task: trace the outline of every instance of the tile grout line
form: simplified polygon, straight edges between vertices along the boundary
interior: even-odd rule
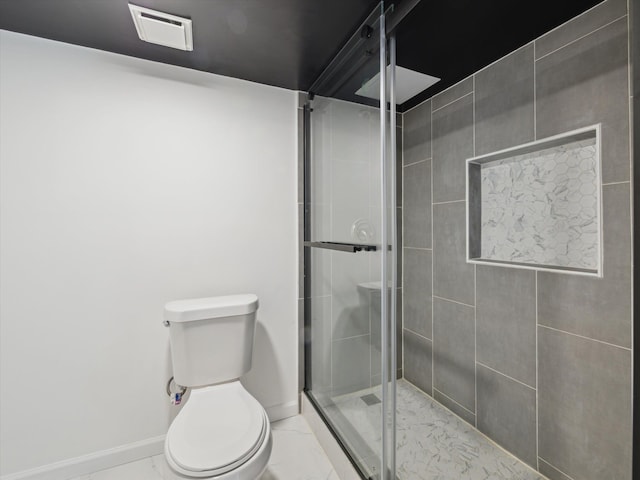
[[[423,163],[427,161],[431,160],[431,158],[424,158],[424,159],[413,162],[412,163],[404,164],[404,162],[403,161],[402,167],[403,169],[408,167]],[[403,179],[404,181],[404,176]]]
[[[432,114],[449,106],[468,96],[473,94],[473,91],[471,91],[443,105],[434,110],[432,107]],[[463,81],[467,79],[470,77],[466,77]]]
[[[538,471],[540,470],[539,459],[539,372],[538,361],[539,363],[538,354],[539,347],[538,338],[538,271],[535,271],[535,347],[535,360],[536,386],[535,390],[536,394],[535,398],[536,400],[536,418],[535,422],[536,434],[536,467]]]
[[[533,125],[534,131],[534,141],[537,141],[537,106],[536,102],[537,98],[536,67],[536,59],[535,61],[536,53],[536,45],[537,39],[532,42],[533,44],[533,111],[534,121]]]
[[[457,304],[460,305],[471,308],[475,308],[473,305],[467,304],[454,300],[439,296],[433,295],[433,298],[444,301]]]
[[[627,58],[629,98],[629,151],[630,155],[629,174],[630,232],[630,237],[633,244],[634,238],[634,231],[636,226],[635,222],[634,207],[635,182],[630,182],[635,178],[634,171],[635,148],[634,135],[634,105],[633,78],[634,74],[633,61],[633,48],[632,19],[631,21],[632,0],[627,0],[627,44],[628,54]],[[631,285],[631,300],[630,304],[631,316],[631,339],[636,338],[636,324],[635,320],[636,314],[634,295],[636,286],[635,281],[636,276],[633,271],[634,268],[638,268],[635,263],[636,259],[635,250],[632,245],[630,255],[632,273],[630,281]],[[634,344],[632,339],[632,351],[630,363],[632,379],[636,377],[636,367],[634,359],[637,355],[635,350],[639,347]],[[631,396],[631,401],[633,406],[635,391],[632,387]]]
[[[424,100],[416,105],[407,110],[403,112],[403,115],[423,105],[427,102],[431,101],[434,98],[452,88],[457,86],[469,78],[467,77],[466,77],[461,80],[441,91],[429,98]],[[430,109],[431,111],[431,106]]]
[[[539,324],[538,326],[542,328],[548,329],[553,331],[566,334],[594,342],[631,352],[632,348],[622,346],[600,340],[588,337],[571,332],[559,329],[545,325]]]
[[[576,43],[585,38],[609,26],[627,16],[626,12],[625,15],[623,15],[606,24],[599,27],[561,46],[543,55],[536,59],[534,56],[534,61],[538,61],[563,49],[564,48]]]
[[[402,269],[402,276],[400,280],[402,292],[401,297],[401,303],[400,307],[401,311],[402,325],[400,330],[401,342],[401,365],[403,377],[406,375],[404,362],[405,358],[405,345],[404,336],[405,314],[404,306],[405,304],[405,276],[404,255],[403,244],[405,240],[405,220],[404,216],[405,212],[405,183],[404,162],[404,111],[401,115],[402,123],[401,150],[401,164],[403,167],[401,170],[402,177],[401,208],[401,231],[402,241],[400,245],[398,251],[400,255],[400,265]]]
[[[535,388],[521,381],[489,366],[481,362],[477,362],[477,364],[484,368],[485,368],[494,372],[519,384],[526,387],[531,390],[535,391]]]
[[[334,358],[333,345],[333,280],[333,265],[334,253],[330,251],[329,256],[330,294],[330,304],[329,327],[330,331],[329,340],[329,357],[330,362],[329,367],[329,390],[333,395],[334,387],[333,362]],[[329,232],[330,238],[333,238],[333,218],[334,214],[333,195],[333,185],[330,185],[329,192]],[[333,133],[330,127],[329,144],[329,152],[333,153]],[[333,178],[333,162],[329,162],[329,178]],[[331,128],[332,123],[330,115],[329,119]]]
[[[622,185],[620,184],[628,184],[632,183],[628,180],[629,181],[620,181],[616,182],[602,183],[601,186]]]
[[[474,302],[476,306],[474,306],[474,371],[474,388],[475,420],[475,427],[478,428],[478,394],[477,367],[479,363],[477,357],[477,265],[474,265]]]
[[[553,465],[553,464],[541,457],[539,457],[539,460],[541,460],[565,476],[570,480],[574,480],[575,479],[564,472]]]
[[[476,414],[472,411],[462,405],[455,400],[438,389],[437,390],[434,386],[433,390],[454,403],[469,413],[476,417]],[[454,413],[456,412],[451,412],[455,414],[453,415],[458,415]],[[445,406],[442,404],[441,404],[441,405]],[[446,405],[445,408],[447,408]]]
[[[473,264],[474,272],[474,408],[475,412],[474,421],[474,426],[478,429],[478,396],[477,367],[478,363],[477,348],[477,264]],[[474,74],[472,78],[472,91],[473,95],[472,102],[472,123],[473,127],[472,131],[473,147],[473,156],[476,156],[476,85],[476,74]],[[464,193],[468,196],[468,191]],[[468,212],[467,214],[467,224],[468,222]],[[464,233],[468,236],[468,232]]]
[[[369,341],[369,388],[373,387],[373,349],[374,349],[373,342],[371,337],[370,335]],[[372,311],[371,307],[372,301],[372,296],[370,292],[366,294],[367,298],[368,317],[368,321],[369,333],[371,336],[372,330]],[[368,265],[368,276],[371,281],[371,259],[368,259],[367,263]]]
[[[434,294],[435,290],[434,273],[435,257],[434,252],[435,248],[434,241],[434,205],[433,201],[434,195],[434,172],[433,149],[433,145],[434,141],[433,136],[433,103],[431,100],[429,104],[430,126],[430,144],[431,163],[430,176],[430,199],[431,203],[430,207],[431,213],[431,295],[431,337],[432,341],[431,348],[431,396],[434,397],[435,379],[435,349],[434,326],[435,321],[434,314]]]
[[[362,338],[360,337],[370,336],[370,333],[366,333],[364,334],[354,335],[346,337],[336,338],[335,339],[333,338],[330,340],[333,342],[339,342],[344,340],[348,340],[356,338]]]
[[[432,339],[429,338],[409,328],[404,328],[406,331],[421,338],[429,341],[432,342]]]

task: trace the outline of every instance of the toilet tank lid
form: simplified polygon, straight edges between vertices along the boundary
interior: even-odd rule
[[[201,298],[173,301],[166,304],[164,310],[164,319],[170,322],[187,322],[215,318],[249,314],[255,312],[258,308],[258,297],[254,294],[241,294],[235,295]]]

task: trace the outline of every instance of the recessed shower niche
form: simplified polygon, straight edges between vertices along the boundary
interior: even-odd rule
[[[467,262],[542,270],[549,270],[602,277],[601,181],[600,168],[600,124],[476,157],[467,160]]]

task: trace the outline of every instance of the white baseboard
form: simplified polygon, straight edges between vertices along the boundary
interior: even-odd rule
[[[132,443],[55,463],[36,468],[2,476],[0,480],[67,480],[78,476],[87,475],[98,471],[163,453],[165,435],[156,437]]]
[[[283,404],[274,405],[269,407],[265,407],[265,410],[268,416],[270,422],[273,422],[287,418],[300,414],[300,408],[298,400],[294,400],[294,401]]]
[[[2,476],[0,480],[67,480],[78,476],[87,475],[98,471],[163,453],[165,435],[157,437],[70,459],[36,468]],[[273,422],[299,414],[299,404],[297,400],[288,403],[275,405],[265,408],[270,421]]]

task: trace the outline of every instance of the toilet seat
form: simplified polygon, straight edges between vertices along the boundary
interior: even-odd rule
[[[165,445],[165,451],[169,464],[180,473],[193,477],[216,477],[235,470],[251,460],[261,450],[265,451],[265,445],[270,442],[270,427],[266,413],[258,401],[250,395],[238,381],[192,390],[190,399],[172,423],[167,434]]]

